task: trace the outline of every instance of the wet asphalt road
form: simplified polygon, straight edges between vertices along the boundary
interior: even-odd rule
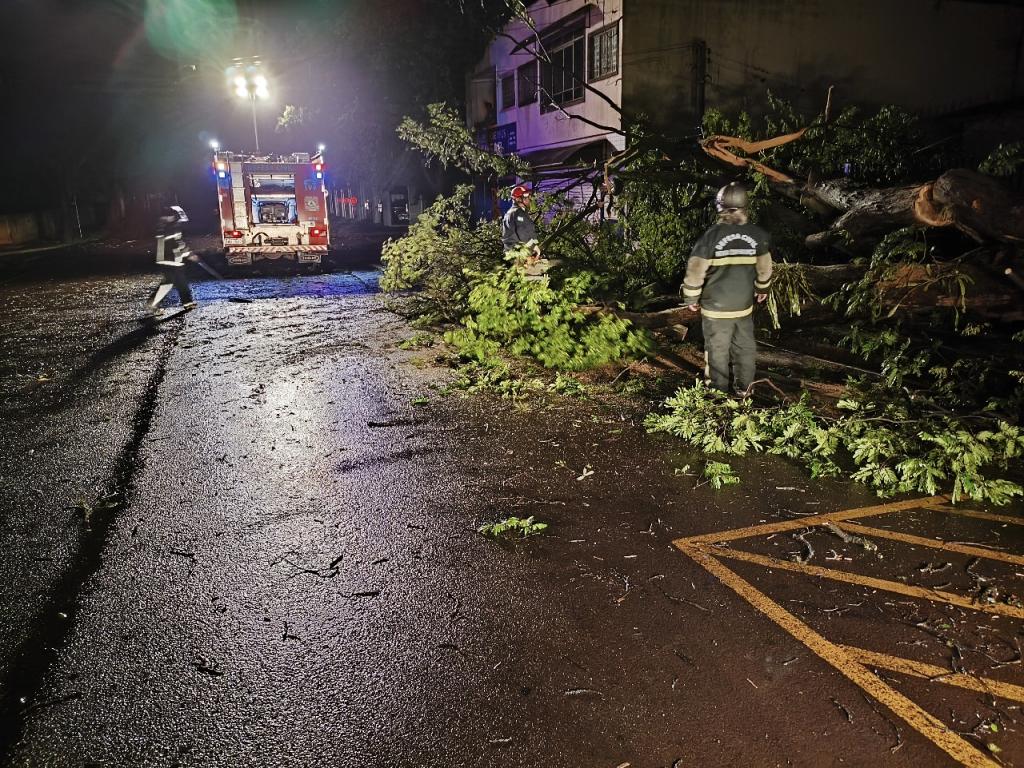
[[[611,399],[545,396],[524,410],[488,397],[440,397],[436,390],[450,375],[425,352],[396,348],[412,332],[376,293],[373,269],[295,278],[251,278],[198,285],[199,309],[149,332],[134,321],[154,280],[143,264],[129,258],[101,274],[94,259],[77,268],[13,270],[0,288],[0,371],[3,456],[0,656],[6,761],[16,766],[460,766],[953,765],[957,763],[670,544],[681,537],[878,503],[861,488],[815,481],[777,459],[734,462],[744,483],[717,493],[674,470],[700,460],[641,430],[642,408]],[[742,562],[729,567],[817,630],[841,642],[1022,685],[1024,676],[1013,656],[1022,621]],[[1019,588],[1022,568],[880,539],[878,557],[814,529],[815,562],[885,578],[970,592],[979,572],[1007,593]],[[982,751],[992,742],[1005,764],[1024,764],[1019,702],[882,671],[882,677]],[[910,509],[874,524],[1021,553],[1024,549],[1015,526]],[[514,514],[550,522],[546,535],[502,546],[474,533],[478,524]],[[788,534],[753,539],[745,549],[786,559],[803,545]]]

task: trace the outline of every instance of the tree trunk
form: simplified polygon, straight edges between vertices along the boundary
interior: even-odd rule
[[[842,213],[826,231],[811,235],[805,239],[808,247],[820,247],[841,240],[870,240],[893,230],[908,226],[925,227],[954,227],[978,242],[1024,243],[1024,198],[1003,187],[996,179],[967,169],[955,169],[945,173],[934,182],[883,189],[858,189],[842,180],[826,182],[804,190],[805,195]]]

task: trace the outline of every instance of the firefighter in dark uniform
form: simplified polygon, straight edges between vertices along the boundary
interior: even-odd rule
[[[183,309],[187,310],[195,307],[196,303],[192,294],[186,271],[186,261],[194,261],[198,258],[188,248],[182,238],[182,225],[188,222],[188,216],[181,207],[174,205],[165,207],[158,218],[157,231],[156,263],[160,266],[163,274],[162,282],[153,292],[147,305],[148,310],[152,316],[159,316],[162,312],[160,305],[172,289],[176,289]]]
[[[513,206],[507,211],[502,221],[502,243],[506,254],[518,250],[517,264],[529,280],[539,280],[556,262],[543,258],[538,240],[536,226],[528,211],[532,193],[526,186],[518,185],[511,190]]]
[[[682,291],[683,298],[691,309],[701,311],[705,344],[706,378],[711,386],[719,390],[747,395],[755,377],[756,346],[753,322],[753,305],[766,299],[770,288],[772,265],[769,234],[761,228],[748,222],[748,197],[745,188],[736,182],[721,188],[716,196],[717,220],[696,243],[688,260]],[[730,364],[733,372],[730,388]]]

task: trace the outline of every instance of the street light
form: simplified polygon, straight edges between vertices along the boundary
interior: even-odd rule
[[[256,100],[266,100],[270,98],[268,82],[266,77],[250,68],[245,74],[238,74],[233,78],[234,92],[238,98],[249,100],[251,104],[255,144],[255,151],[259,154],[259,140],[256,113]]]

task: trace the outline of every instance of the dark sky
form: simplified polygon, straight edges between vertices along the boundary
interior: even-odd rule
[[[235,57],[260,56],[270,81],[271,100],[257,103],[261,150],[283,152],[312,149],[319,140],[343,153],[369,144],[367,130],[394,140],[394,130],[402,114],[414,113],[430,100],[458,100],[466,67],[477,57],[486,38],[484,20],[505,4],[500,0],[243,0],[0,0],[0,92],[6,118],[0,122],[0,140],[8,155],[0,167],[0,212],[38,209],[72,193],[106,195],[113,185],[140,192],[205,188],[210,138],[216,137],[225,149],[254,149],[251,105],[234,97],[224,72]],[[275,133],[276,120],[287,103],[320,109],[311,122],[288,133]],[[327,159],[337,167],[346,160],[337,153]]]
[[[272,99],[257,106],[262,150],[299,150],[272,129],[285,103],[308,103],[318,87],[323,87],[325,51],[333,18],[348,2],[236,2],[220,0],[5,0],[0,37],[0,95],[5,105],[0,137],[9,157],[3,164],[0,210],[32,207],[64,183],[81,188],[84,179],[102,180],[113,168],[124,181],[150,187],[188,182],[206,160],[208,140],[215,135],[225,147],[251,149],[254,143],[250,105],[232,96],[223,72],[235,56],[263,56],[271,79]],[[308,32],[324,36],[311,46]],[[305,30],[303,46],[291,40]]]

